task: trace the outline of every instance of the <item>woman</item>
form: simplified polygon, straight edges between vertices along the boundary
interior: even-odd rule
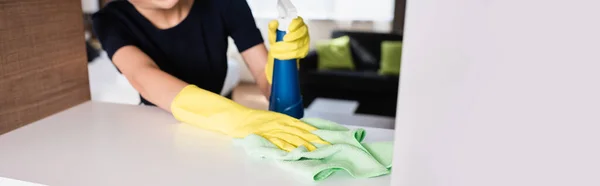
[[[94,29],[104,49],[118,69],[141,95],[143,104],[157,106],[172,113],[178,120],[204,128],[221,132],[234,137],[243,137],[252,133],[261,135],[285,150],[290,150],[302,145],[311,150],[315,148],[310,142],[325,143],[309,132],[315,128],[288,116],[272,112],[249,109],[218,95],[223,85],[227,69],[226,52],[228,46],[227,37],[232,37],[263,93],[268,97],[270,93],[269,77],[272,73],[273,57],[284,59],[303,58],[307,55],[309,39],[307,28],[300,17],[292,21],[283,42],[274,43],[275,31],[279,23],[271,21],[269,25],[269,40],[272,50],[268,53],[250,10],[245,0],[124,0],[111,2],[93,16]]]

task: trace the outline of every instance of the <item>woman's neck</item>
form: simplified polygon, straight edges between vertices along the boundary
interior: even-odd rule
[[[166,29],[171,28],[177,25],[183,21],[188,15],[191,9],[194,0],[179,0],[172,8],[166,9],[147,8],[142,5],[137,5],[132,3],[137,10],[141,14],[147,19],[156,27],[160,29]]]

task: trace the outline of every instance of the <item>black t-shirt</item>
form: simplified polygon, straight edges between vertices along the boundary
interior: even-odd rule
[[[195,0],[187,17],[180,24],[168,29],[158,29],[152,23],[136,10],[132,4],[125,0],[111,2],[93,16],[93,29],[111,60],[116,51],[122,47],[130,45],[137,47],[151,58],[158,66],[162,70],[188,83],[218,94],[223,86],[227,69],[227,59],[228,37],[231,36],[240,52],[263,42],[262,36],[256,25],[249,7],[245,0]],[[154,105],[143,98],[141,99],[144,104]]]

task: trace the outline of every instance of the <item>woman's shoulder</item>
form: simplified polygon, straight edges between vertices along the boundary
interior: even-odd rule
[[[234,12],[229,12],[236,7],[241,5],[245,5],[247,3],[246,0],[195,0],[194,5],[198,5],[200,7],[207,9],[215,9],[215,8],[221,11],[224,11],[228,13],[236,13]]]

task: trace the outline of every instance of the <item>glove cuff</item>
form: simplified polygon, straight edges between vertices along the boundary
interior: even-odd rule
[[[212,92],[201,89],[194,85],[188,85],[180,91],[174,99],[171,105],[171,111],[174,117],[179,121],[197,126],[203,128],[220,132],[227,134],[232,129],[228,125],[234,125],[240,122],[251,109],[250,109]]]

